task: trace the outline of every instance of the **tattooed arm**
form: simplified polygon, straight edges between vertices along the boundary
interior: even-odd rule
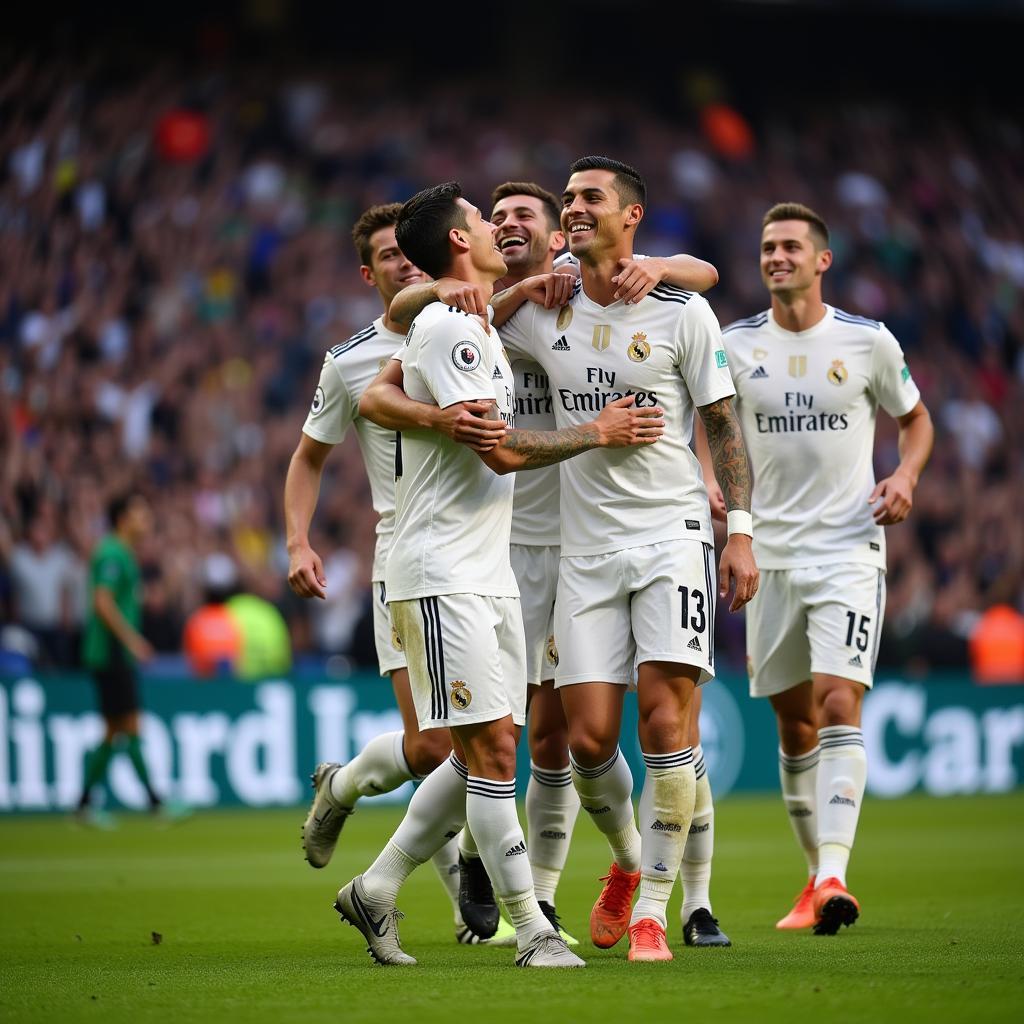
[[[731,398],[725,398],[699,409],[706,434],[716,478],[723,494],[727,509],[749,511],[751,506],[751,483],[748,459],[739,422],[733,409]],[[719,570],[719,594],[723,599],[728,593],[731,581],[735,580],[735,592],[729,611],[737,611],[753,597],[758,587],[759,575],[752,551],[752,538],[742,533],[732,533],[729,537],[721,556]]]
[[[740,509],[749,512],[751,505],[751,484],[748,458],[739,422],[732,405],[732,398],[725,398],[699,409],[706,434],[716,479],[723,493],[727,510]]]
[[[609,403],[594,421],[553,431],[511,430],[495,448],[487,452],[478,452],[481,458],[495,473],[502,474],[545,467],[565,460],[598,447],[618,448],[654,444],[664,431],[663,409],[657,407],[636,409],[633,405],[636,397],[631,395]]]

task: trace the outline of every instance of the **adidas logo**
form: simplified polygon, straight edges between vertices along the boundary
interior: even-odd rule
[[[457,863],[449,866],[446,873],[450,876],[459,875],[460,873],[460,868]]]
[[[492,379],[502,379],[503,375],[499,367],[496,365],[492,374]]]
[[[667,872],[668,870],[666,866],[660,861],[654,866],[654,870],[662,872]]]
[[[555,840],[564,840],[568,837],[565,832],[546,829],[539,833],[540,837]]]
[[[789,816],[796,818],[801,818],[810,817],[813,813],[812,809],[801,807],[797,807],[789,810]]]
[[[859,653],[849,660],[848,664],[851,666],[862,667],[862,662]]]
[[[445,833],[445,838],[449,840],[455,838],[460,833],[453,831],[449,831]]]
[[[665,823],[658,819],[657,818],[651,826],[651,830],[666,832],[681,832],[681,825],[677,823]]]
[[[584,810],[593,815],[603,814],[610,811],[610,806],[606,806],[598,808],[596,807],[589,807],[585,805],[582,805]]]
[[[559,338],[556,341],[552,346],[552,351],[571,351],[570,347],[564,335]]]
[[[694,637],[687,645],[688,649],[700,652],[702,651],[702,648],[698,638]]]
[[[759,365],[751,374],[751,379],[763,379],[768,378],[768,374],[762,365]]]
[[[845,806],[856,807],[856,803],[853,799],[836,794],[830,799],[829,804],[832,805],[841,805]]]
[[[505,853],[505,857],[511,857],[521,855],[527,852],[524,840],[519,842],[519,843],[515,845]]]
[[[710,821],[701,825],[692,824],[689,831],[690,835],[708,832],[710,828]]]

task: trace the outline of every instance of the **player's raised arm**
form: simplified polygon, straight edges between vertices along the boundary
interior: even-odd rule
[[[635,396],[630,395],[608,403],[596,419],[584,424],[551,431],[511,430],[491,452],[481,453],[481,458],[495,473],[502,474],[545,467],[565,460],[595,448],[618,448],[642,446],[656,443],[664,431],[663,411],[660,407],[638,408],[634,406]]]
[[[728,511],[729,539],[721,555],[719,578],[721,598],[727,595],[731,582],[735,579],[735,592],[729,611],[736,611],[749,601],[757,591],[759,576],[752,549],[751,494],[751,479],[747,454],[739,422],[733,409],[731,396],[698,408],[706,433],[716,480],[721,488]]]
[[[441,278],[431,282],[407,287],[396,295],[388,310],[388,316],[406,331],[417,315],[429,304],[436,302],[455,307],[467,313],[483,317],[486,325],[488,300],[483,291],[478,285],[452,278]]]
[[[413,400],[404,392],[402,364],[399,359],[391,359],[384,367],[360,398],[359,414],[387,429],[401,431],[420,429],[436,430],[457,443],[465,444],[479,452],[489,451],[505,436],[506,428],[500,417],[487,418],[492,402],[482,401],[460,402],[442,409],[434,404]]]

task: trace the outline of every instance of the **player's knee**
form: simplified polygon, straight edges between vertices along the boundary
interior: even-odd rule
[[[447,758],[452,749],[447,730],[441,729],[432,729],[414,734],[406,733],[403,742],[403,750],[409,767],[414,774],[421,777],[430,773]]]
[[[572,728],[569,733],[569,749],[574,760],[579,764],[585,767],[595,767],[604,763],[614,754],[618,744],[618,735],[608,734],[600,730],[581,728]]]
[[[530,738],[530,755],[533,762],[541,767],[554,770],[565,766],[568,762],[568,732],[565,727],[540,730],[532,734]]]
[[[813,714],[805,715],[780,715],[777,719],[780,744],[784,753],[791,756],[796,756],[811,750],[817,745],[817,722]]]
[[[688,717],[680,715],[675,707],[662,705],[655,706],[643,709],[640,716],[638,732],[642,748],[650,752],[666,752],[681,749],[688,745]]]
[[[820,706],[820,725],[824,727],[846,725],[859,725],[860,696],[853,686],[838,686],[832,688],[823,696]]]
[[[487,745],[477,745],[473,755],[472,774],[480,773],[484,778],[501,779],[514,778],[516,766],[516,744],[515,735],[511,732],[490,736]]]

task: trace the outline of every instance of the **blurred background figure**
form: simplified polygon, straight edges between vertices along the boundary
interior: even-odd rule
[[[134,492],[112,500],[107,513],[112,531],[101,540],[90,556],[87,612],[82,661],[92,675],[105,727],[103,740],[87,759],[85,779],[76,812],[81,822],[105,825],[106,819],[92,807],[93,788],[103,782],[117,742],[121,739],[137,776],[146,793],[151,811],[160,811],[162,802],[152,785],[142,749],[140,733],[140,704],[136,666],[153,658],[153,648],[139,631],[142,615],[142,579],[135,552],[152,528],[152,512],[146,499]]]

